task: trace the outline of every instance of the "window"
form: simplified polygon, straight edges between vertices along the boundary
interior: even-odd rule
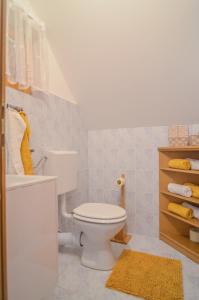
[[[16,3],[11,0],[8,6],[7,27],[7,66],[6,77],[8,85],[24,91],[30,91],[30,89],[40,90],[44,91],[47,90],[47,61],[48,55],[46,43],[45,30],[44,25],[35,20],[21,7]]]

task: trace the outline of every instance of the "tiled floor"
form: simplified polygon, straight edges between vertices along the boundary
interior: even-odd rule
[[[57,287],[54,294],[44,300],[111,300],[116,300],[139,299],[133,296],[122,293],[105,288],[105,282],[111,272],[97,271],[83,267],[80,263],[80,250],[71,248],[61,247],[59,255],[59,278]],[[183,264],[184,298],[186,300],[195,300],[199,299],[199,265],[196,264],[158,239],[150,238],[138,235],[133,235],[133,240],[129,243],[128,248],[161,256],[176,258],[181,260]],[[116,255],[120,254],[123,248],[118,244],[114,244],[113,247]]]

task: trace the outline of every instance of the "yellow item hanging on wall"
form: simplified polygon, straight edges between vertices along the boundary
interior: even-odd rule
[[[22,142],[21,147],[21,156],[23,164],[24,170],[25,175],[33,175],[33,170],[32,159],[31,154],[29,141],[30,137],[30,127],[28,119],[25,113],[24,112],[20,112],[20,115],[26,124],[26,128]]]
[[[168,205],[168,209],[169,211],[178,215],[186,219],[191,219],[193,216],[193,210],[189,208],[184,207],[181,205],[174,203],[169,203]]]
[[[199,198],[199,186],[191,183],[186,183],[183,185],[190,187],[192,191],[192,197]]]
[[[187,170],[191,169],[191,165],[189,160],[183,159],[171,159],[168,164],[170,168],[173,168],[178,169]]]

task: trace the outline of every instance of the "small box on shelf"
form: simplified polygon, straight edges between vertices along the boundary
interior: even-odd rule
[[[174,126],[170,126],[169,129],[168,136],[169,134],[169,145],[172,147],[178,147],[187,146],[189,142],[189,130],[188,126],[184,125],[172,125]]]
[[[190,135],[189,138],[189,145],[194,146],[199,146],[199,135]]]

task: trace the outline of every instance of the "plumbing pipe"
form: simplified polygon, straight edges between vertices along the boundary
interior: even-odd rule
[[[61,205],[61,214],[64,218],[68,219],[72,219],[72,213],[67,213],[66,202],[66,194],[63,194],[58,197],[60,197]]]
[[[72,244],[73,245],[77,247],[81,246],[82,247],[83,247],[84,241],[84,233],[78,230],[74,230],[76,229],[73,227],[73,231],[69,233],[61,233],[61,232],[57,235],[59,235],[59,241],[60,245]],[[66,202],[66,194],[63,194],[59,196],[59,198],[61,202],[61,215],[68,220],[69,220],[73,221],[73,217],[72,213],[67,213]]]

